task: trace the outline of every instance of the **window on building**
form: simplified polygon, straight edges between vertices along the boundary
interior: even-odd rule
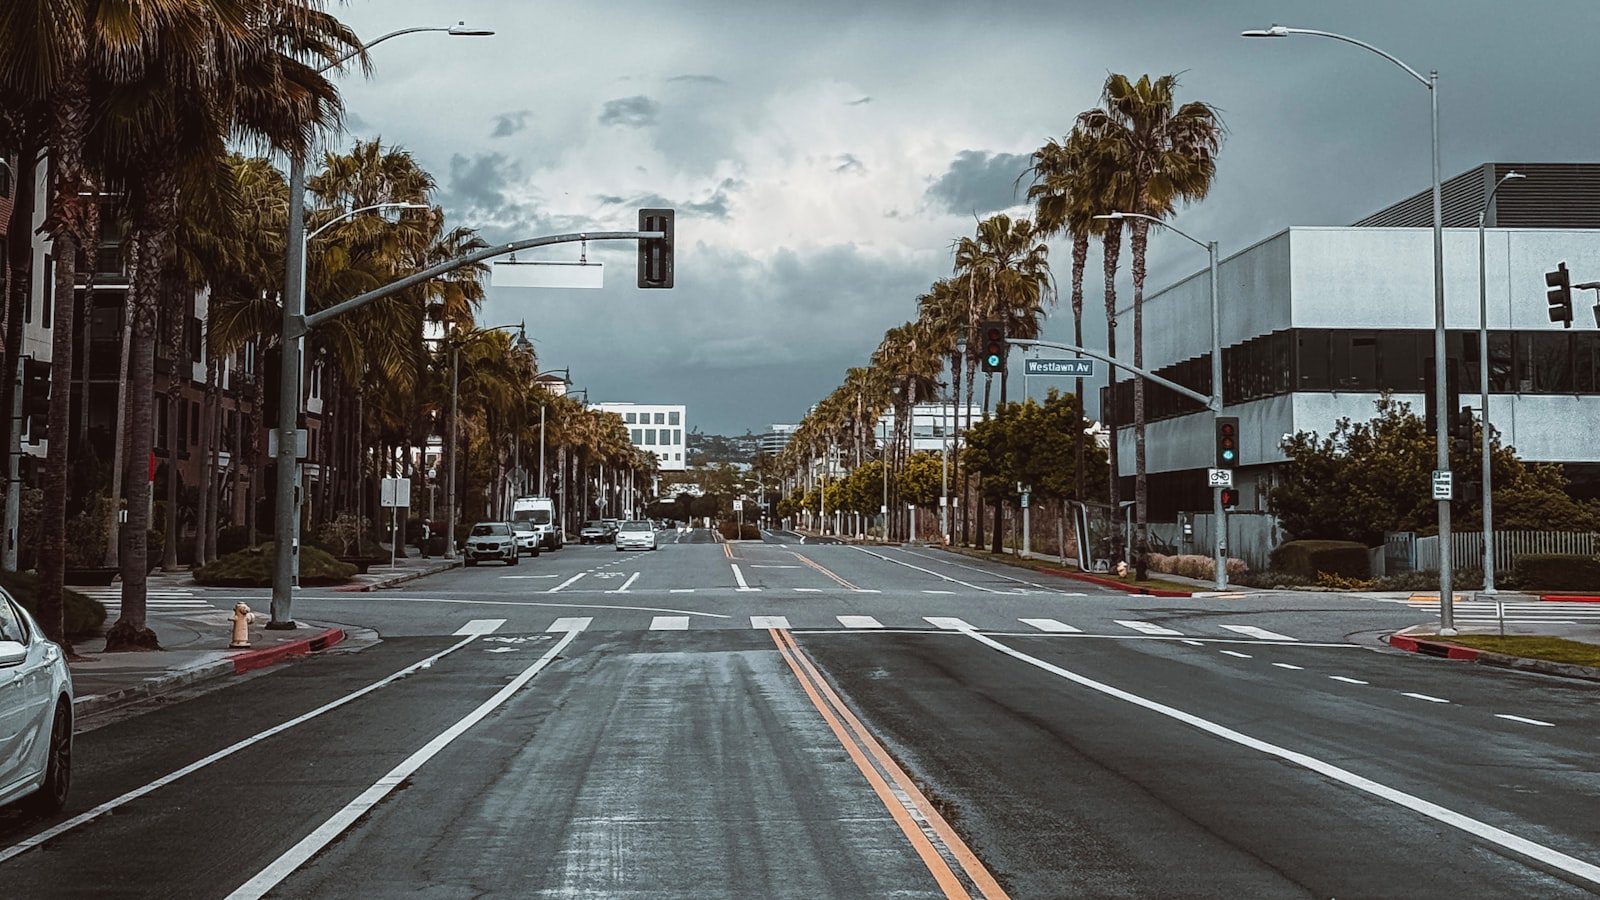
[[[0,157],[0,197],[9,197],[12,189],[12,176],[8,158],[4,157]]]
[[[638,445],[643,443],[642,438],[642,429],[635,428],[631,430],[631,440],[633,444]]]
[[[649,445],[657,445],[657,430],[653,428],[645,429],[645,443]]]
[[[52,255],[47,254],[44,259],[44,277],[42,282],[43,288],[41,292],[41,326],[46,329],[52,328],[54,284],[54,270],[55,262]]]
[[[1592,333],[1575,333],[1571,335],[1572,347],[1573,391],[1580,393],[1600,393],[1600,334]]]
[[[659,425],[666,424],[664,412],[656,412],[654,415],[654,424]]]
[[[676,462],[682,462],[682,453],[673,453],[673,460]]]
[[[1298,378],[1297,383],[1298,390],[1326,391],[1330,386],[1330,338],[1328,332],[1319,330],[1299,330],[1297,334],[1297,349],[1296,366]]]
[[[677,411],[672,411],[668,413],[668,420],[667,424],[676,426],[680,424],[680,413]]]
[[[1424,347],[1424,334],[1419,332],[1399,331],[1381,332],[1377,337],[1376,350],[1380,368],[1380,384],[1383,389],[1404,393],[1418,393],[1425,389],[1425,360],[1431,357],[1431,341]]]
[[[1334,390],[1372,391],[1378,388],[1377,359],[1377,336],[1370,332],[1336,332],[1332,338],[1331,383]]]
[[[190,440],[197,445],[200,441],[200,428],[203,410],[200,402],[191,402]]]
[[[1519,390],[1523,392],[1548,393],[1568,393],[1573,391],[1571,352],[1567,333],[1561,332],[1533,332],[1519,334],[1517,342],[1517,361]]]
[[[625,414],[624,420],[626,424],[638,424],[637,413],[630,412]]]
[[[672,439],[671,443],[676,444],[682,444],[682,434],[681,429],[673,429],[672,434]]]

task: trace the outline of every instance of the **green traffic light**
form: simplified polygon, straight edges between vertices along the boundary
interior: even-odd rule
[[[998,367],[1000,364],[1000,359],[998,355],[991,354],[988,358],[988,365],[991,367]]]

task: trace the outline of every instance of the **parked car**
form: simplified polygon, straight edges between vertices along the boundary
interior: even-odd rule
[[[70,784],[73,726],[71,681],[62,648],[47,639],[33,618],[4,591],[0,589],[0,805],[20,801],[31,814],[52,814],[63,807]]]
[[[464,556],[466,566],[473,566],[481,560],[500,560],[509,565],[516,565],[519,560],[518,542],[510,524],[503,522],[481,522],[473,525],[466,542]]]
[[[653,551],[657,549],[655,530],[651,522],[643,520],[636,520],[621,523],[615,538],[615,544],[618,552],[628,549],[648,550]]]
[[[596,520],[585,523],[579,534],[581,544],[602,543],[607,542],[611,536],[609,531],[600,521]]]
[[[516,538],[519,553],[536,557],[540,556],[542,541],[542,535],[538,526],[529,521],[522,520],[510,523]]]
[[[542,550],[558,551],[564,546],[565,535],[560,523],[556,521],[554,500],[547,497],[520,497],[513,500],[512,522],[525,520],[531,521],[539,532]]]

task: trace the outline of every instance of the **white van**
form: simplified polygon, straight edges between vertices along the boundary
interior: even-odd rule
[[[564,546],[564,532],[556,521],[555,503],[551,497],[520,497],[513,500],[511,518],[513,522],[531,522],[539,534],[540,545],[546,550],[558,550]]]

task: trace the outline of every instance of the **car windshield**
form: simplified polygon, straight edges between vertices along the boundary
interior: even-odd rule
[[[625,531],[649,531],[653,530],[649,522],[641,521],[630,521],[622,524],[620,530]]]
[[[507,525],[500,523],[481,523],[474,526],[471,532],[471,536],[504,536],[510,532]]]
[[[551,511],[546,509],[532,509],[530,510],[519,510],[514,513],[514,519],[519,522],[525,521],[537,525],[549,524],[552,520]]]
[[[605,526],[599,521],[590,521],[585,523],[585,529],[600,529]]]
[[[517,521],[512,524],[512,528],[519,533],[533,533],[536,529],[533,523],[525,521]]]

